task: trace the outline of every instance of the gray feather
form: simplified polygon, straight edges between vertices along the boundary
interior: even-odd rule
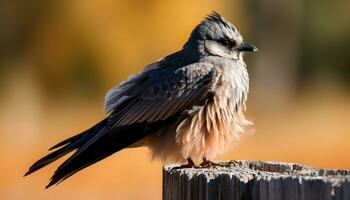
[[[216,82],[218,74],[213,65],[208,63],[201,62],[178,68],[173,67],[157,69],[148,75],[148,79],[143,82],[133,93],[133,94],[138,97],[122,104],[122,107],[115,107],[109,118],[109,122],[110,126],[121,126],[131,124],[135,122],[141,123],[145,121],[149,122],[156,121],[160,119],[165,119],[177,113],[181,112],[185,109],[191,108],[195,102],[204,100],[211,91],[212,87]],[[178,105],[182,102],[185,103],[176,109],[171,109],[174,105]]]

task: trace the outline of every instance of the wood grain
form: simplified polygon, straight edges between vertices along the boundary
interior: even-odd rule
[[[176,166],[165,166],[163,170],[163,200],[260,200],[350,200],[350,170],[317,169],[298,164],[277,162],[259,161],[231,161],[227,162],[220,162],[220,166],[208,168],[180,168]]]

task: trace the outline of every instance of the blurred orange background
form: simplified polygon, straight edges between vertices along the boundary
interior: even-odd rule
[[[158,0],[136,1],[105,0],[97,1],[68,0],[58,1],[36,0],[31,1],[5,0],[0,3],[0,166],[0,199],[161,199],[162,165],[159,160],[152,161],[147,148],[126,149],[82,171],[55,187],[45,190],[44,187],[61,160],[26,178],[22,177],[29,166],[40,157],[46,154],[49,147],[64,139],[89,127],[107,115],[103,111],[104,94],[113,86],[127,78],[129,74],[138,72],[147,64],[180,49],[194,27],[214,9],[236,25],[246,40],[259,48],[259,53],[246,55],[246,60],[251,79],[251,88],[248,103],[248,117],[254,121],[255,134],[247,134],[236,147],[219,159],[270,160],[300,163],[316,167],[337,168],[350,168],[349,154],[350,150],[350,58],[348,54],[350,27],[350,1],[344,0],[331,1],[225,0],[162,1]]]

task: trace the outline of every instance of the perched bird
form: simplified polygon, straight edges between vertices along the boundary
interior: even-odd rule
[[[53,152],[34,163],[25,175],[30,174],[51,163],[70,152],[76,150],[74,154],[61,164],[55,172],[47,187],[57,184],[83,169],[125,148],[147,146],[151,149],[153,156],[169,163],[189,162],[186,166],[192,166],[198,161],[203,159],[203,166],[229,148],[244,131],[244,127],[251,124],[244,116],[245,104],[249,88],[249,80],[246,65],[243,60],[243,52],[258,50],[254,46],[243,42],[242,36],[234,26],[217,13],[213,12],[204,19],[192,32],[190,37],[181,50],[165,57],[145,67],[143,71],[123,82],[118,86],[111,89],[105,96],[105,109],[109,116],[89,129],[63,141],[50,148]]]

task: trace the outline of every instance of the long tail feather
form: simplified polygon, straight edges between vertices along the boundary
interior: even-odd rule
[[[108,126],[108,118],[102,121],[90,129],[63,141],[49,149],[58,149],[34,163],[25,175],[28,175],[51,163],[70,152],[76,150],[74,154],[61,164],[55,172],[46,188],[63,181],[79,171],[111,155],[116,152],[133,144],[142,139],[148,135],[153,133],[160,128],[172,121],[176,120],[176,116],[165,120],[150,124],[146,123],[139,123],[121,127],[116,127],[112,128]]]
[[[60,147],[62,147],[61,148],[53,152],[42,158],[33,164],[25,174],[24,176],[26,176],[40,169],[53,162],[72,151],[81,147],[95,135],[102,127],[106,126],[107,122],[107,119],[105,119],[100,122],[91,128],[83,132],[65,140],[57,144],[49,149],[50,150],[56,149]]]
[[[140,124],[134,124],[134,125],[123,127],[113,131],[104,133],[102,136],[96,139],[92,138],[91,140],[96,140],[92,142],[87,141],[87,146],[80,147],[84,150],[77,149],[79,150],[76,152],[57,169],[51,179],[50,183],[45,187],[47,188],[53,185],[61,182],[68,178],[77,172],[103,159],[124,148],[145,137],[146,133],[144,130],[144,125]],[[103,130],[107,132],[107,129]]]

